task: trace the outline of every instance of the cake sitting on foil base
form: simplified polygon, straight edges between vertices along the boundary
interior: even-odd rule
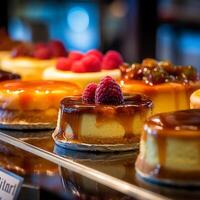
[[[85,89],[82,97],[74,97],[66,98],[61,101],[59,115],[56,129],[53,136],[56,141],[78,144],[77,143],[112,145],[110,144],[138,144],[142,127],[142,126],[148,115],[150,114],[152,103],[149,99],[144,96],[139,95],[123,96],[120,92],[120,87],[112,78],[107,76],[98,85],[92,84],[88,85]],[[89,99],[96,94],[95,100]]]
[[[5,81],[0,83],[0,98],[1,96],[0,105],[0,126],[7,128],[21,129],[22,127],[33,128],[54,128],[56,124],[59,105],[60,102],[64,97],[72,95],[80,94],[80,89],[77,85],[70,83],[59,81],[29,81],[13,80],[11,81]]]
[[[200,110],[195,109],[193,110],[186,110],[159,114],[151,117],[146,121],[142,135],[140,145],[140,152],[136,162],[136,170],[139,175],[143,178],[150,181],[182,186],[191,185],[200,185],[200,149],[199,151],[200,143]]]

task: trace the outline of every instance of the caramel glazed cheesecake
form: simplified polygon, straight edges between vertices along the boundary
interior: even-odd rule
[[[94,83],[89,84],[85,89],[82,97],[76,97],[66,98],[61,101],[59,116],[56,129],[53,135],[54,140],[57,141],[72,143],[103,144],[138,144],[143,123],[150,113],[152,105],[151,100],[141,95],[132,95],[123,97],[119,86],[111,77],[107,76],[97,85]]]
[[[65,97],[71,95],[75,95],[80,94],[80,88],[75,84],[70,83],[61,81],[30,81],[14,80],[9,81],[4,81],[0,83],[0,127],[3,128],[15,129],[30,128],[34,129],[49,128],[54,128],[56,124],[57,119],[57,115],[60,101]]]
[[[146,121],[142,135],[141,139],[140,148],[140,152],[136,162],[136,170],[138,175],[148,181],[156,183],[176,185],[179,186],[200,186],[200,109],[192,109],[190,110],[186,110],[160,114],[153,116]]]

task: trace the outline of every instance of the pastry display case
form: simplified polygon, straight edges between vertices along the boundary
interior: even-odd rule
[[[200,91],[199,52],[200,42],[198,9],[200,5],[197,0],[180,2],[176,0],[154,0],[150,1],[140,0],[113,0],[105,1],[73,0],[52,1],[38,0],[15,0],[0,2],[0,186],[0,200],[33,200],[51,199],[90,200],[170,200],[200,199]]]
[[[1,166],[25,178],[19,199],[24,199],[23,195],[28,195],[32,194],[41,198],[45,195],[53,195],[55,199],[150,199],[154,200],[169,199],[196,199],[200,198],[200,193],[198,188],[190,188],[164,187],[161,185],[150,184],[145,182],[135,174],[135,162],[138,152],[138,151],[115,152],[111,153],[85,152],[67,150],[59,146],[54,144],[51,135],[52,131],[38,131],[34,132],[8,131],[0,131],[1,149]]]

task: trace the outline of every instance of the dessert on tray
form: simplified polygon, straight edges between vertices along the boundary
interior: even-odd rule
[[[73,51],[69,53],[68,57],[63,57],[58,59],[56,65],[49,68],[45,70],[43,75],[43,79],[48,80],[63,80],[72,82],[76,82],[78,84],[83,88],[90,82],[94,82],[98,83],[101,79],[107,75],[111,76],[115,79],[119,79],[120,77],[120,73],[119,66],[123,63],[123,59],[121,55],[117,52],[112,50],[108,51],[104,56],[100,51],[96,50],[91,50],[84,54],[83,54],[79,52]]]
[[[185,110],[173,112],[157,114],[148,119],[145,124],[141,139],[140,148],[140,152],[136,162],[136,170],[138,174],[146,180],[169,184],[176,184],[181,186],[192,185],[200,184],[200,115],[200,110],[196,109],[192,109],[190,110]]]
[[[2,69],[10,71],[15,73],[19,73],[22,77],[22,79],[29,80],[36,80],[41,79],[43,71],[48,67],[54,65],[57,57],[63,56],[67,55],[66,49],[60,41],[54,40],[46,44],[44,43],[28,44],[30,43],[23,43],[14,48],[11,52],[11,55],[6,57],[2,59],[1,66],[2,64]]]
[[[4,81],[0,83],[0,127],[5,128],[15,129],[30,128],[36,129],[45,128],[54,128],[56,123],[58,110],[60,101],[65,97],[71,95],[75,95],[80,94],[80,88],[76,85],[71,83],[59,81],[29,81],[14,80],[10,81]]]
[[[82,97],[74,97],[66,98],[61,101],[57,127],[53,135],[55,141],[67,142],[77,144],[137,144],[139,140],[142,126],[144,121],[150,113],[152,102],[144,96],[135,94],[136,95],[124,96],[123,95],[119,86],[111,77],[107,76],[101,80],[99,84],[92,83],[87,86],[84,91]]]
[[[189,109],[189,100],[191,93],[200,87],[199,76],[196,70],[191,66],[175,66],[168,61],[161,61],[159,62],[153,59],[144,59],[141,64],[133,64],[130,66],[125,64],[120,67],[122,75],[121,86],[123,92],[132,93],[138,93],[145,94],[151,98],[154,104],[153,111],[154,115],[156,113],[167,112],[184,109]]]

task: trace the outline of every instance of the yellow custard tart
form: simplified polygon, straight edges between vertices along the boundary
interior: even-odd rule
[[[0,83],[0,126],[10,128],[19,128],[25,126],[33,126],[33,128],[46,127],[55,127],[59,105],[60,101],[67,96],[80,94],[80,88],[76,85],[71,83],[59,81],[29,81],[14,80],[10,81],[5,81]]]
[[[121,70],[122,78],[120,83],[123,93],[137,93],[144,94],[150,97],[154,104],[153,110],[153,114],[165,112],[168,112],[185,109],[189,109],[190,105],[190,96],[196,89],[200,88],[199,76],[195,68],[191,66],[174,66],[171,62],[167,61],[157,61],[153,59],[144,59],[141,64],[133,64],[130,66],[126,64],[121,66]]]
[[[1,67],[4,71],[5,70],[20,74],[21,75],[23,80],[37,80],[42,79],[42,74],[45,69],[55,64],[56,62],[56,57],[63,56],[67,55],[67,53],[64,46],[63,45],[60,41],[55,40],[47,43],[39,43],[33,44],[27,43],[23,43],[14,48],[13,49],[10,53],[10,55],[8,56],[3,57],[1,61]]]

